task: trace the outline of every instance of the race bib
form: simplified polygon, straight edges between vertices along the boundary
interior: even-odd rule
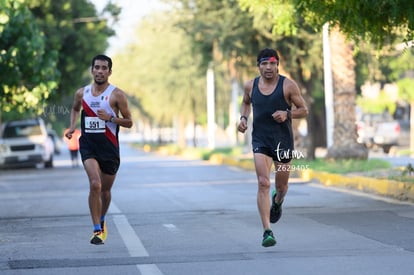
[[[96,117],[89,117],[85,116],[85,133],[105,133],[105,121]]]

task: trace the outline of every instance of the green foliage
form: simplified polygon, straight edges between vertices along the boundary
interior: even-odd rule
[[[27,0],[36,19],[36,22],[45,34],[48,39],[46,41],[46,50],[49,52],[58,52],[56,63],[56,67],[63,77],[59,78],[59,84],[57,90],[60,92],[53,95],[53,99],[57,101],[66,95],[72,95],[77,88],[87,83],[90,79],[89,70],[90,60],[97,54],[104,53],[108,46],[107,38],[114,35],[114,31],[108,26],[109,21],[112,17],[115,23],[121,10],[116,5],[110,4],[104,8],[101,14],[98,14],[93,4],[86,0],[74,0],[70,1],[64,0],[43,1],[33,0]]]
[[[316,160],[310,161],[304,159],[300,159],[292,161],[292,164],[297,165],[306,165],[311,169],[317,171],[322,171],[331,173],[342,174],[354,172],[370,171],[380,169],[390,168],[391,166],[389,162],[384,160],[377,159],[361,160],[354,159],[340,160],[332,160],[317,158]]]
[[[202,150],[201,151],[201,158],[204,160],[208,160],[214,155],[220,155],[234,157],[239,156],[242,154],[243,148],[241,147],[236,147],[228,147],[218,148],[211,150],[206,149]]]
[[[313,90],[322,91],[322,65],[321,52],[322,48],[320,36],[313,31],[309,26],[303,26],[299,29],[291,30],[302,22],[300,17],[293,15],[293,8],[291,4],[286,4],[282,1],[254,1],[259,5],[252,7],[241,1],[225,1],[221,0],[209,1],[177,1],[171,1],[180,3],[178,11],[182,16],[178,24],[190,37],[195,51],[201,54],[203,58],[202,66],[213,60],[218,77],[216,81],[217,89],[217,101],[219,106],[226,106],[229,102],[229,94],[231,78],[237,76],[240,82],[244,82],[248,78],[252,78],[258,73],[255,64],[255,57],[261,48],[270,47],[277,48],[281,56],[281,69],[298,82],[304,92],[311,96]],[[270,15],[274,12],[278,17],[277,26]]]
[[[396,102],[390,100],[389,96],[383,91],[381,91],[378,96],[379,97],[373,98],[362,98],[361,96],[357,97],[357,105],[362,108],[363,112],[366,113],[382,113],[387,110],[390,114],[394,113],[396,109]]]
[[[242,11],[237,0],[232,0],[228,1],[218,0],[207,1],[201,0],[190,1],[186,0],[170,0],[167,2],[175,3],[175,12],[181,16],[176,25],[180,28],[190,37],[192,46],[194,52],[202,53],[203,61],[201,65],[205,71],[211,61],[220,63],[225,61],[234,60],[236,66],[246,71],[251,72],[252,65],[255,65],[255,56],[261,48],[272,44],[272,38],[262,34],[262,30],[258,28],[254,27],[253,18],[249,13]]]
[[[380,45],[390,39],[393,40],[397,33],[403,33],[406,41],[414,39],[414,6],[411,1],[403,0],[389,1],[367,0],[348,0],[326,1],[302,0],[292,0],[298,13],[303,15],[311,25],[320,30],[327,21],[332,25],[339,25],[342,31],[354,39],[358,40],[362,37],[371,40]]]
[[[412,78],[404,78],[396,82],[399,90],[399,96],[404,99],[410,102],[414,101],[414,79]]]
[[[382,68],[386,68],[386,70],[383,70],[384,75],[388,77],[387,78],[388,82],[393,82],[397,81],[401,78],[408,77],[406,72],[414,72],[414,47],[410,47],[403,50],[395,50],[391,52],[393,54],[385,54],[383,60],[382,64]],[[407,45],[405,44],[400,44],[400,46]]]
[[[103,53],[108,46],[107,38],[115,33],[107,25],[112,16],[114,23],[121,10],[115,5],[109,3],[99,17],[94,7],[88,0],[44,0],[2,0],[0,4],[0,67],[2,74],[2,79],[0,89],[0,110],[4,119],[43,114],[46,121],[59,121],[67,123],[69,119],[67,110],[71,102],[75,90],[89,81],[89,66],[91,58],[98,53]],[[55,113],[49,112],[45,115],[44,110],[50,110],[57,106],[66,112]],[[62,104],[61,100],[69,99]]]
[[[201,60],[196,65],[205,73],[209,65],[213,66],[215,77],[215,93],[216,113],[217,121],[222,128],[228,126],[228,108],[231,98],[231,83],[235,79],[242,83],[240,75],[246,72],[251,72],[253,67],[254,61],[253,55],[257,52],[260,41],[265,41],[258,31],[252,27],[252,19],[250,15],[241,11],[238,5],[237,1],[225,1],[219,0],[209,1],[195,0],[197,1],[173,0],[170,3],[178,3],[175,7],[174,12],[180,15],[175,23],[178,28],[184,31],[187,37],[192,52],[200,56]],[[197,122],[206,122],[204,112],[197,114]]]
[[[361,42],[357,44],[356,57],[357,87],[361,87],[367,83],[396,83],[400,82],[400,79],[409,78],[410,72],[414,72],[414,64],[412,61],[414,57],[414,48],[407,48],[403,50],[399,48],[406,44],[394,45],[386,45],[380,50],[370,43]],[[395,109],[395,101],[390,101],[383,91],[377,99],[372,99],[358,98],[358,105],[363,106],[365,110],[369,110],[376,113],[383,112],[387,107],[390,111]],[[401,84],[403,85],[407,85],[407,88],[401,87],[399,89],[400,91],[398,97],[402,100],[406,100],[410,101],[410,93],[409,84]]]
[[[414,49],[413,47],[401,51],[391,44],[395,41],[408,41],[413,39],[414,19],[414,5],[409,1],[401,0],[397,1],[357,0],[324,1],[302,0],[278,1],[270,0],[238,0],[243,8],[251,12],[255,21],[264,22],[262,26],[273,26],[273,34],[277,36],[295,34],[296,37],[304,37],[297,31],[306,28],[312,28],[316,31],[321,31],[323,25],[328,21],[331,26],[339,25],[342,31],[356,41],[356,58],[358,62],[357,73],[357,81],[358,87],[368,81],[372,83],[377,81],[387,83],[398,80],[402,74],[409,70],[413,70],[414,66],[412,61]],[[402,42],[399,47],[403,46]]]
[[[254,14],[254,27],[263,32],[267,32],[268,29],[272,31],[266,35],[270,36],[276,35],[279,36],[296,36],[298,33],[299,27],[296,16],[294,16],[295,12],[295,8],[291,1],[277,0],[238,0],[243,11],[248,11],[252,14]]]
[[[175,17],[170,14],[156,14],[147,18],[137,27],[137,35],[140,39],[133,42],[126,51],[120,52],[115,56],[116,63],[113,70],[112,80],[140,102],[141,114],[147,115],[154,125],[171,126],[179,116],[183,118],[188,122],[194,119],[194,115],[199,116],[205,113],[205,72],[200,70],[201,55],[192,51],[190,42],[182,30],[174,27]],[[118,64],[122,64],[122,68],[117,68]]]
[[[408,176],[406,175],[412,176],[414,173],[414,168],[412,164],[410,163],[403,169],[402,174],[402,176]]]
[[[58,72],[56,69],[55,57],[56,53],[47,51],[44,35],[34,21],[33,15],[23,1],[8,1],[0,1],[0,69],[1,73],[0,96],[0,111],[9,112],[13,110],[21,113],[28,109],[34,109],[36,114],[42,110],[39,107],[45,102],[57,85]]]

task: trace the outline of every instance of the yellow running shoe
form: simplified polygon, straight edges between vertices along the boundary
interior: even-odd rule
[[[93,244],[97,245],[104,244],[104,241],[102,235],[103,235],[102,231],[95,231],[92,236],[90,240],[90,243]]]
[[[105,241],[106,241],[108,231],[107,230],[106,222],[104,220],[102,223],[101,221],[102,235],[102,240]]]

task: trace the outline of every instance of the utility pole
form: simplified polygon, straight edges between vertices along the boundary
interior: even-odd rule
[[[326,131],[327,148],[330,148],[333,144],[334,117],[334,107],[333,86],[331,62],[331,55],[329,37],[329,23],[325,23],[323,27],[323,46],[324,68],[324,80],[325,102],[326,123],[326,127],[327,133]]]
[[[206,75],[207,83],[207,117],[208,139],[208,148],[210,149],[214,149],[215,147],[215,127],[216,129],[215,122],[215,92],[214,77],[214,73],[211,62],[207,71],[207,77]]]

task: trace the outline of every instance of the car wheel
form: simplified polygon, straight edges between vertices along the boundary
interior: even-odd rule
[[[383,147],[383,151],[386,155],[387,154],[390,152],[391,146],[392,145],[384,145]]]
[[[53,166],[53,155],[51,155],[49,160],[44,163],[44,167],[47,168],[52,168]]]

